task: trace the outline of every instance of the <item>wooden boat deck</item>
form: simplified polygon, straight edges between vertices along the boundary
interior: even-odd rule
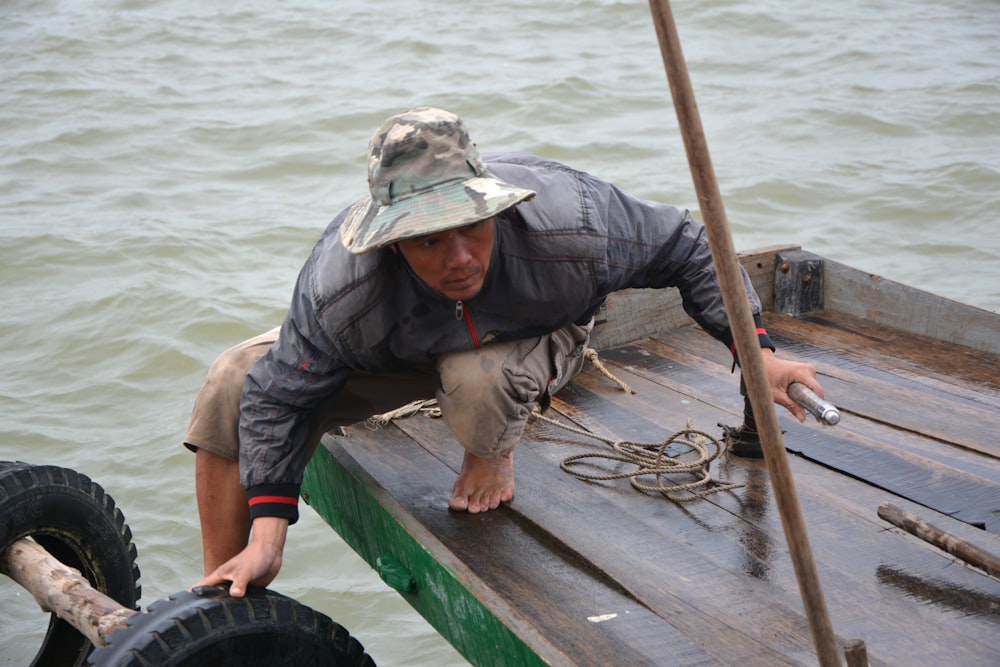
[[[744,485],[684,504],[633,489],[628,480],[582,481],[560,469],[560,461],[573,454],[608,450],[607,445],[542,422],[532,422],[516,454],[517,496],[508,507],[481,515],[449,512],[446,500],[463,455],[442,422],[420,414],[376,431],[357,425],[344,437],[328,437],[307,472],[306,497],[375,568],[397,560],[412,576],[412,585],[401,593],[475,664],[508,664],[522,650],[518,664],[591,665],[757,665],[816,664],[815,652],[764,461],[729,456],[712,463],[712,477]],[[781,410],[785,442],[834,629],[840,639],[863,638],[872,665],[1000,665],[1000,582],[877,518],[878,505],[888,501],[993,553],[1000,554],[1000,355],[913,335],[830,309],[797,317],[768,313],[765,321],[782,355],[814,363],[829,397],[843,412],[840,425],[800,424]],[[691,323],[600,351],[603,363],[637,392],[628,396],[590,366],[555,399],[551,416],[598,434],[641,442],[662,442],[688,425],[720,437],[719,424],[740,425],[743,403],[727,350]]]

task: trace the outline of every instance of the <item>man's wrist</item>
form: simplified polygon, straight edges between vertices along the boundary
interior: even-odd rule
[[[251,542],[259,543],[259,545],[277,550],[279,553],[283,550],[289,524],[287,519],[280,517],[261,516],[254,519],[252,525]]]

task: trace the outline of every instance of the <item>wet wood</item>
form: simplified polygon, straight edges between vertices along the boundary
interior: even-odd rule
[[[116,629],[125,626],[127,619],[139,612],[125,608],[114,600],[93,588],[77,569],[68,567],[53,557],[41,546],[30,540],[22,539],[9,546],[0,556],[0,570],[29,591],[43,611],[54,613],[74,627],[96,646],[107,646],[107,637]]]
[[[626,483],[583,483],[557,469],[560,458],[600,444],[542,423],[531,426],[517,455],[519,495],[505,511],[472,517],[447,511],[447,494],[461,463],[461,451],[441,421],[420,417],[403,420],[383,431],[352,430],[345,442],[353,456],[398,498],[485,582],[496,606],[517,609],[518,618],[560,646],[573,664],[590,664],[588,656],[618,654],[637,664],[664,664],[653,656],[670,644],[687,647],[686,657],[665,664],[704,664],[693,656],[714,664],[783,664],[812,662],[808,628],[798,603],[795,577],[785,556],[781,525],[773,510],[766,470],[757,462],[730,460],[713,467],[714,474],[747,484],[743,489],[682,506],[631,489]],[[970,664],[1000,655],[996,637],[1000,586],[983,584],[972,572],[953,569],[933,553],[912,549],[880,526],[872,510],[886,494],[853,478],[837,475],[801,459],[793,459],[793,469],[803,493],[803,510],[810,519],[820,571],[834,583],[831,612],[845,636],[864,636],[880,657],[892,664],[957,658]],[[705,427],[738,415],[737,379],[727,376],[732,391],[713,396],[698,387],[716,385],[716,376],[684,369],[661,359],[651,367],[678,369],[687,384],[667,389],[672,380],[636,375],[606,356],[605,360],[638,391],[631,398],[589,369],[558,397],[557,411],[602,434],[653,440],[665,437],[688,422]],[[913,642],[914,602],[921,607],[919,626],[938,639],[932,647]],[[827,427],[790,422],[787,441]],[[581,617],[618,613],[616,620],[594,625]],[[670,640],[653,642],[642,635],[648,630]],[[976,607],[984,611],[956,619],[956,604],[964,615]]]
[[[452,446],[426,446],[447,436],[441,421],[419,418],[399,421],[406,433],[392,425],[378,432],[351,428],[348,438],[327,439],[327,447],[337,447],[377,480],[393,479],[404,470],[406,479],[391,491],[406,515],[432,534],[446,563],[450,553],[460,554],[460,563],[452,565],[461,573],[468,567],[475,578],[465,585],[475,588],[477,596],[509,626],[525,629],[547,641],[534,640],[533,645],[550,664],[609,664],[660,665],[658,656],[676,652],[692,665],[704,662],[706,651],[651,611],[578,554],[543,535],[539,528],[512,512],[493,512],[477,515],[448,511],[448,492],[461,462],[461,453]],[[438,596],[437,588],[424,590],[418,585],[414,597]],[[561,487],[584,497],[584,489],[573,489],[567,478]],[[406,435],[417,435],[422,446]]]
[[[838,630],[849,636],[869,636],[874,627],[879,634],[871,638],[883,656],[928,658],[926,646],[913,653],[907,629],[909,610],[906,605],[886,607],[884,602],[870,607],[864,602],[873,596],[873,572],[885,577],[885,583],[896,583],[895,574],[927,566],[913,564],[919,553],[904,553],[903,543],[872,539],[881,530],[873,511],[885,493],[856,479],[834,474],[798,458],[792,461],[810,527],[821,572],[835,583],[836,597],[830,602]],[[776,568],[782,573],[784,593],[794,592],[794,581],[774,555],[782,550],[781,527],[771,512],[766,473],[758,468],[746,470],[751,463],[732,459],[719,466],[720,473],[745,481],[748,487],[734,494],[720,494],[683,508],[685,512],[664,519],[674,533],[682,533],[685,540],[696,546],[702,562],[716,554],[742,553],[747,573],[774,581]],[[626,369],[617,368],[636,389],[635,401],[647,400],[631,408],[632,419],[613,421],[615,413],[633,400],[615,393],[600,393],[601,379],[587,375],[578,383],[589,391],[564,393],[564,400],[573,402],[572,415],[585,413],[608,429],[612,425],[638,429],[628,435],[655,437],[655,426],[643,425],[660,415],[665,433],[691,419],[697,425],[707,426],[728,414],[712,407],[709,394],[688,391],[673,398],[651,382],[635,378]],[[837,432],[831,428],[786,420],[786,441],[793,446],[800,437],[815,432]],[[678,370],[687,383],[700,384],[695,374],[663,361],[652,365]],[[974,576],[971,582],[954,583],[955,589],[975,590],[980,584]],[[736,532],[731,525],[734,515],[752,524]],[[995,608],[999,589],[991,584],[988,608]],[[973,630],[968,622],[948,631],[937,627],[936,633]],[[636,499],[623,500],[617,515],[623,515]],[[736,543],[718,539],[717,531],[729,531]],[[988,623],[978,632],[987,637],[998,628]],[[950,605],[929,589],[920,594]],[[772,612],[759,612],[750,617],[774,617]],[[947,650],[941,649],[938,658],[948,662]],[[690,530],[691,520],[707,530]],[[962,633],[953,638],[960,643],[969,640]],[[636,531],[645,534],[653,528],[644,525]],[[735,415],[738,407],[735,401],[728,413]],[[707,579],[716,580],[715,573],[706,572]],[[715,401],[724,402],[724,390]],[[793,600],[785,599],[785,605],[792,606]],[[721,578],[721,589],[729,590]],[[980,532],[967,526],[969,532]],[[941,615],[947,625],[947,614]]]
[[[996,503],[1000,495],[1000,469],[991,458],[996,446],[990,434],[1000,430],[1000,410],[988,409],[997,392],[971,391],[974,386],[957,377],[946,386],[887,371],[881,358],[876,363],[837,352],[836,348],[819,349],[790,339],[788,319],[769,315],[766,319],[783,356],[816,364],[829,397],[846,414],[835,428],[812,428],[785,442],[788,450],[978,526],[1000,530],[1000,515]],[[602,352],[602,358],[705,402],[729,401],[733,416],[726,423],[738,425],[741,406],[737,393],[738,381],[724,363],[725,351],[711,338],[690,326],[653,339]],[[798,431],[798,424],[785,415],[782,420],[783,429]],[[941,444],[950,435],[949,447]],[[853,336],[842,333],[849,343]]]
[[[554,664],[719,665],[816,664],[816,656],[766,464],[730,456],[712,463],[711,476],[743,485],[689,504],[634,490],[627,480],[583,481],[559,469],[561,460],[578,453],[609,451],[606,443],[541,422],[530,424],[515,455],[518,487],[514,501],[500,510],[474,516],[448,511],[446,502],[463,454],[442,421],[421,416],[400,420],[378,433],[355,427],[335,445],[341,457],[372,475],[371,483],[401,515],[431,532],[443,559],[493,609]],[[1000,553],[1000,469],[994,433],[1000,432],[1000,393],[992,370],[1000,366],[996,356],[943,341],[924,341],[850,315],[827,310],[800,320],[768,312],[765,320],[783,356],[815,363],[830,400],[842,411],[837,427],[779,417],[840,651],[853,639],[863,640],[869,664],[1000,664],[1000,581],[972,567],[956,567],[954,557],[901,531],[887,529],[875,510],[886,502],[931,519],[941,530],[992,553]],[[744,404],[727,349],[690,323],[602,349],[601,360],[637,393],[628,395],[589,366],[555,397],[549,416],[604,437],[661,442],[688,425],[721,436],[718,424],[739,425]],[[594,468],[622,469],[619,464],[594,462]],[[764,272],[770,261],[766,253],[758,259]]]
[[[926,541],[995,577],[1000,578],[1000,557],[986,551],[969,542],[944,531],[914,514],[901,509],[891,503],[884,503],[878,507],[878,515],[887,521]]]

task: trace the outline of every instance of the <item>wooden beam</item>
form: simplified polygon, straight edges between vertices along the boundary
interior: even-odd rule
[[[96,646],[107,646],[107,637],[116,629],[125,626],[127,619],[139,612],[127,608],[92,587],[89,582],[78,570],[68,567],[50,555],[43,547],[27,539],[22,539],[9,546],[0,556],[0,571],[5,573],[31,593],[43,611],[54,613],[74,627]]]
[[[884,503],[878,507],[878,516],[973,566],[977,567],[993,577],[1000,578],[1000,558],[964,540],[939,529],[928,522],[909,512],[905,511],[890,503]]]

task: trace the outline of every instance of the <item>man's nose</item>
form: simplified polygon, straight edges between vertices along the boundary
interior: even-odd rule
[[[463,266],[470,261],[471,255],[468,246],[467,240],[460,235],[455,234],[447,240],[445,259],[446,265],[450,267]]]

